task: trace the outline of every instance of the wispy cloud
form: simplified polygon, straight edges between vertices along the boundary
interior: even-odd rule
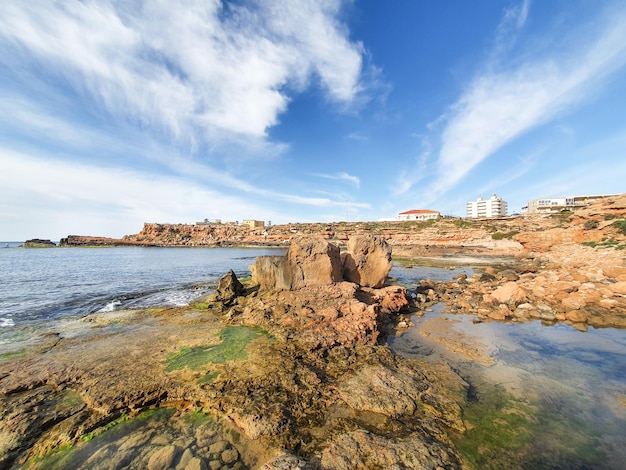
[[[330,174],[318,173],[314,174],[314,176],[322,178],[334,180],[345,181],[354,184],[358,189],[360,186],[360,178],[357,176],[351,175],[345,172],[340,172],[338,173]]]
[[[590,92],[612,72],[626,65],[626,14],[622,11],[613,11],[599,21],[592,34],[582,35],[582,31],[571,31],[566,38],[566,47],[557,52],[550,53],[536,51],[535,58],[522,61],[520,65],[510,68],[503,64],[498,67],[485,67],[485,72],[479,74],[472,80],[459,99],[450,109],[442,121],[441,143],[437,163],[437,174],[428,191],[433,198],[443,194],[456,185],[480,163],[506,144],[527,131],[552,119],[556,116],[567,112],[586,99]],[[523,7],[517,14],[519,24],[528,15]],[[504,21],[512,21],[506,13]]]
[[[409,191],[419,182],[428,177],[428,161],[432,153],[432,146],[427,137],[418,135],[420,148],[419,147],[417,155],[408,168],[406,168],[404,172],[398,176],[391,191],[394,196],[399,196]]]
[[[496,54],[502,51],[513,43],[517,37],[520,31],[525,25],[528,17],[530,6],[530,0],[522,0],[521,3],[506,8],[503,14],[502,19],[496,30],[496,35],[494,43],[494,51]]]
[[[22,153],[0,150],[3,170],[0,174],[0,217],[3,221],[2,235],[9,238],[13,220],[22,220],[24,212],[32,214],[27,225],[33,237],[60,237],[70,233],[112,235],[117,236],[138,231],[141,221],[179,222],[184,221],[190,222],[204,218],[223,218],[232,213],[250,216],[267,213],[254,203],[241,198],[220,193],[188,180],[175,177],[83,164],[72,164],[58,160],[36,158]]]
[[[347,135],[347,139],[364,142],[368,140],[368,137],[364,134],[360,132],[352,132]]]
[[[12,221],[21,220],[22,228],[28,226],[33,237],[61,237],[70,233],[95,234],[118,236],[137,232],[142,221],[177,222],[192,222],[206,217],[226,219],[253,217],[266,217],[276,222],[299,219],[289,215],[292,210],[301,215],[303,207],[344,209],[346,200],[339,196],[319,197],[290,194],[252,185],[204,165],[183,161],[178,167],[179,173],[166,175],[151,171],[109,167],[98,163],[80,163],[63,161],[48,154],[38,156],[0,147],[2,167],[0,174],[0,219],[4,221],[1,231],[3,239],[20,238],[11,236]],[[359,201],[350,203],[352,208],[371,209],[370,205]],[[279,202],[280,210],[268,209],[267,201]],[[220,183],[208,186],[206,180],[216,181]],[[27,223],[23,221],[25,213],[31,214]],[[40,227],[45,227],[45,234]]]
[[[182,5],[159,2],[70,1],[28,2],[6,0],[1,7],[0,24],[0,43],[10,51],[3,58],[12,57],[9,66],[34,75],[42,73],[69,86],[73,93],[84,96],[119,119],[135,121],[142,125],[167,131],[174,138],[191,140],[197,145],[211,145],[224,140],[239,138],[263,139],[287,107],[291,93],[302,91],[317,79],[330,101],[344,104],[355,100],[361,90],[362,45],[349,39],[347,30],[338,19],[342,0],[319,2],[310,0],[274,1],[245,4],[224,4],[217,0],[191,0]]]

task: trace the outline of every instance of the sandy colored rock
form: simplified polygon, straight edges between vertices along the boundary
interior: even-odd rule
[[[527,298],[525,290],[519,286],[516,282],[507,282],[499,287],[491,293],[491,297],[500,303],[510,304],[517,304],[525,302]]]
[[[343,383],[338,387],[339,397],[355,410],[364,411],[369,411],[393,417],[413,414],[417,409],[421,390],[420,384],[412,377],[405,373],[399,373],[383,367],[371,367],[363,369],[353,377]]]
[[[574,292],[576,293],[569,294],[561,300],[563,307],[568,310],[579,310],[584,308],[587,304],[584,294],[578,292]]]
[[[254,283],[259,285],[262,290],[291,290],[292,278],[287,259],[285,256],[262,256],[255,259],[255,264],[251,266],[252,279]]]
[[[205,461],[197,457],[194,457],[185,465],[184,470],[206,470],[209,468],[208,467]]]
[[[293,240],[286,255],[292,274],[292,289],[330,284],[342,281],[340,251],[337,246],[320,237],[300,237]]]
[[[340,251],[337,246],[318,236],[311,237],[298,237],[292,240],[290,247],[285,256],[260,257],[256,260],[253,271],[253,280],[265,290],[282,290],[301,289],[307,287],[326,285],[342,281]]]
[[[360,235],[350,239],[347,246],[347,251],[341,254],[341,257],[344,279],[362,286],[378,288],[383,286],[388,275],[392,268],[391,255],[391,247],[387,244],[383,238],[371,235]]]
[[[168,470],[169,468],[174,466],[175,460],[180,452],[180,449],[172,445],[159,448],[153,452],[148,462],[148,470]]]
[[[587,314],[584,313],[579,310],[572,310],[574,311],[567,312],[565,315],[565,319],[576,323],[582,323],[587,321]]]
[[[400,438],[389,439],[371,434],[366,431],[357,430],[342,435],[334,439],[331,445],[323,451],[321,460],[322,468],[336,470],[347,470],[377,468],[385,469],[406,468],[415,469],[462,468],[461,460],[458,455],[438,443],[429,442],[421,439],[417,435]]]
[[[626,281],[620,281],[609,285],[609,289],[613,292],[617,294],[624,295],[626,295]]]

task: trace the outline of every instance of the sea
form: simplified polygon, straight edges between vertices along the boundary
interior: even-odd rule
[[[31,322],[37,322],[68,317],[81,317],[92,313],[126,309],[137,309],[161,306],[181,306],[214,290],[220,277],[231,269],[240,277],[250,276],[249,265],[254,264],[256,256],[283,254],[285,249],[231,248],[170,248],[148,247],[66,248],[21,248],[19,242],[0,242],[0,328],[5,329]]]
[[[424,361],[445,361],[470,384],[467,413],[475,428],[466,433],[459,445],[478,450],[472,468],[539,468],[618,469],[626,459],[626,330],[589,328],[585,333],[565,324],[483,322],[471,315],[446,314],[443,304],[437,304],[422,316],[412,318],[413,326],[389,338],[388,345],[399,355]],[[98,312],[166,306],[182,306],[213,291],[220,277],[231,269],[241,278],[250,276],[250,266],[257,256],[284,254],[284,249],[262,248],[168,248],[146,247],[70,248],[20,248],[18,242],[0,242],[0,355],[12,349],[11,343],[51,322],[57,323]],[[445,267],[405,266],[395,262],[390,277],[410,290],[422,279],[446,281],[461,273],[471,276],[477,268],[470,266]],[[458,344],[473,345],[491,357],[491,362],[483,363],[459,354]],[[479,418],[493,415],[491,422],[481,426]],[[502,390],[514,398],[502,400]],[[425,333],[433,325],[443,325],[443,330],[432,329]],[[525,431],[521,438],[514,431],[519,428]]]

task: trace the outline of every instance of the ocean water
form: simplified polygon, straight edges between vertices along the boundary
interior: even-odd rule
[[[155,306],[184,305],[214,289],[219,278],[230,269],[234,270],[238,277],[250,276],[249,265],[254,263],[255,257],[263,255],[282,254],[285,250],[246,248],[166,248],[144,247],[94,248],[59,248],[29,249],[19,248],[17,243],[0,242],[0,329],[6,329],[26,323],[73,316],[82,316],[95,312],[131,308],[146,308]]]

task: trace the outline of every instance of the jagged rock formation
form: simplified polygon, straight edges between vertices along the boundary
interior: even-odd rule
[[[379,336],[407,310],[409,302],[404,287],[390,286],[377,289],[342,280],[339,249],[322,238],[296,240],[286,257],[269,259],[256,274],[268,274],[264,287],[243,286],[232,271],[223,276],[215,294],[200,305],[146,311],[91,315],[77,322],[69,336],[56,335],[36,350],[26,349],[15,359],[4,359],[0,380],[0,466],[8,468],[33,463],[33,459],[46,455],[54,462],[59,449],[77,449],[61,458],[67,468],[131,467],[136,468],[279,468],[296,463],[303,468],[348,468],[355,462],[362,466],[397,467],[418,464],[424,467],[463,468],[462,460],[448,436],[448,432],[464,432],[460,406],[468,385],[446,365],[431,365],[397,357],[379,341]],[[232,328],[251,327],[257,338],[245,348],[244,358],[207,360],[216,347],[216,335],[225,324]],[[161,410],[168,406],[178,410],[162,430],[155,424],[129,426],[127,434],[115,431],[97,447],[97,435],[106,432],[115,418],[136,415],[151,406]],[[194,409],[219,417],[210,427],[185,424],[185,410]],[[272,289],[280,278],[273,270],[288,269],[289,289]],[[190,358],[191,366],[171,367],[172,356]]]
[[[239,280],[234,272],[231,268],[225,275],[220,278],[215,292],[208,297],[207,302],[221,302],[229,306],[235,299],[245,293],[245,288]]]
[[[392,252],[391,248],[382,238],[370,235],[362,235],[350,239],[348,243],[347,251],[341,254],[343,275],[344,279],[362,286],[378,288],[383,286],[386,279],[392,268],[391,255]]]
[[[285,256],[271,256],[259,257],[251,268],[254,281],[264,289],[277,290],[286,290],[331,284],[345,280],[364,287],[382,287],[391,269],[391,249],[385,241],[372,235],[362,235],[350,240],[348,244],[348,251],[341,253],[339,247],[321,237],[298,237],[293,240]]]

